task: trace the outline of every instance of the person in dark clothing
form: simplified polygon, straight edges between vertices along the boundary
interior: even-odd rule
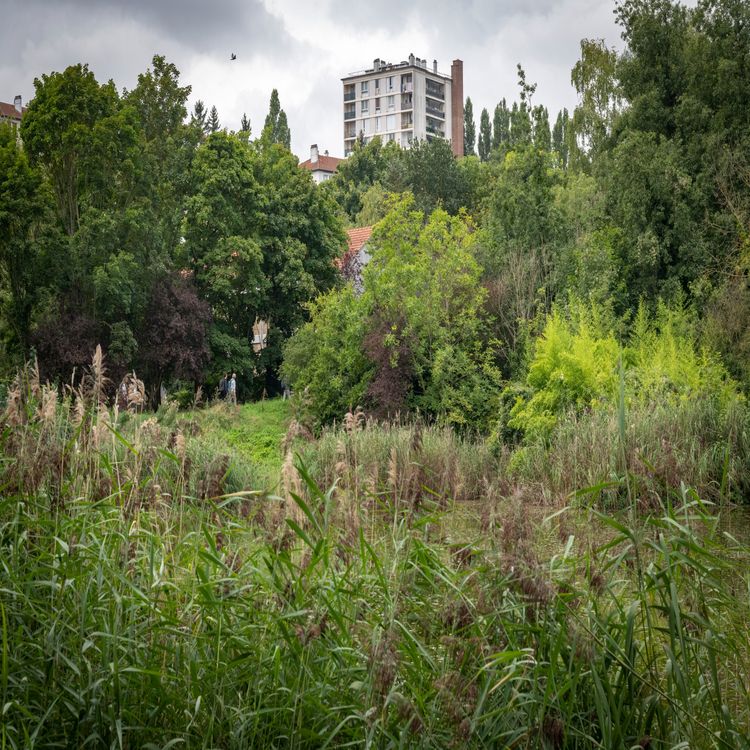
[[[226,398],[228,390],[228,383],[227,379],[228,373],[225,373],[219,383],[219,397],[222,401]]]

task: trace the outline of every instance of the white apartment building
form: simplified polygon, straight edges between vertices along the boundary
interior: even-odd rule
[[[463,65],[461,60],[454,60],[450,75],[439,73],[436,59],[428,69],[427,61],[410,54],[408,61],[392,64],[375,58],[372,69],[352,73],[342,79],[343,92],[344,154],[349,157],[360,132],[366,142],[378,135],[383,142],[395,141],[404,148],[408,148],[412,140],[443,138],[452,143],[454,155],[463,155]]]

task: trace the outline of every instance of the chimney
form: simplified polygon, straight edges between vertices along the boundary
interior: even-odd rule
[[[326,149],[324,152],[325,157],[326,156],[329,156],[329,151]]]
[[[375,58],[373,62],[373,67],[375,72],[378,72],[380,69],[381,60],[379,58]]]
[[[310,160],[311,164],[317,164],[319,160],[319,153],[317,144],[313,144],[310,148]]]
[[[16,111],[20,114],[18,115],[22,114],[22,96],[20,95],[16,95],[14,99],[14,104]]]
[[[455,157],[464,156],[464,125],[463,94],[463,62],[459,59],[455,59],[451,66],[451,124],[452,150]]]
[[[433,71],[436,75],[438,72],[438,63],[436,59],[434,59],[433,62]]]
[[[409,58],[408,57],[410,66],[414,66],[415,64],[415,57],[413,53],[410,53]]]

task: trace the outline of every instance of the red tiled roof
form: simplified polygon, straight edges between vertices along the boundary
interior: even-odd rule
[[[373,226],[348,229],[347,234],[348,248],[345,253],[337,262],[338,268],[345,268],[353,258],[357,255],[359,251],[369,240],[373,230]]]
[[[317,163],[313,164],[309,159],[300,163],[299,167],[311,171],[323,171],[332,173],[336,171],[338,166],[344,159],[323,155],[319,155]]]
[[[13,103],[0,102],[0,117],[18,120],[20,116]],[[23,106],[22,110],[24,114],[28,108],[24,107]]]
[[[353,254],[359,251],[362,247],[369,239],[373,230],[373,226],[366,226],[368,227],[354,228],[347,230],[348,248],[348,252]]]

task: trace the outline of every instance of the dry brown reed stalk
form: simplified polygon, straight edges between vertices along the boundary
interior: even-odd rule
[[[84,421],[86,417],[87,407],[85,395],[82,388],[74,389],[76,390],[71,389],[71,392],[74,397],[74,402],[72,420],[74,426],[79,427]]]
[[[295,440],[299,438],[303,439],[308,442],[312,442],[314,439],[312,432],[305,426],[295,419],[292,419],[289,424],[288,428],[282,443],[282,451],[285,455],[290,451]]]
[[[282,467],[281,475],[284,492],[284,506],[286,516],[295,521],[298,525],[303,526],[306,522],[306,518],[303,512],[292,496],[302,497],[303,487],[301,478],[294,464],[294,458],[292,452],[287,451]]]
[[[501,530],[500,534],[503,547],[506,554],[515,557],[522,557],[533,556],[532,533],[531,521],[525,505],[528,500],[524,492],[517,488],[512,496],[507,499],[503,509]]]
[[[194,395],[193,402],[193,408],[195,409],[202,405],[204,400],[203,395],[203,390],[202,385],[199,385]]]
[[[388,487],[392,494],[394,505],[398,504],[400,493],[400,480],[398,456],[397,450],[394,445],[391,449],[388,465],[387,480]]]
[[[37,358],[35,356],[34,361],[29,370],[29,391],[32,398],[37,401],[40,400],[41,394],[41,386],[38,362]]]
[[[100,403],[96,413],[96,417],[92,429],[92,444],[95,449],[99,450],[103,447],[105,439],[109,436],[114,437],[111,431],[112,426],[109,412],[105,405]]]
[[[499,514],[498,507],[500,496],[497,485],[485,476],[482,479],[483,490],[482,497],[482,503],[483,503],[480,522],[482,532],[491,536],[494,534],[498,522]]]

